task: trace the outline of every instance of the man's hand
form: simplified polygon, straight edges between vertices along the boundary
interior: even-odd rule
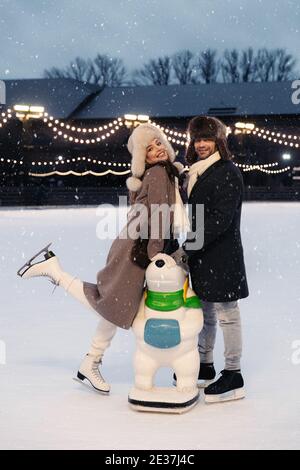
[[[187,273],[189,272],[188,261],[188,255],[187,255],[182,247],[179,248],[179,249],[170,255],[176,262],[176,264],[186,271]]]

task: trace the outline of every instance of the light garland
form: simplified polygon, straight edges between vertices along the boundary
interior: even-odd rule
[[[126,170],[122,172],[117,172],[113,170],[107,170],[104,172],[96,172],[89,170],[79,173],[81,172],[76,172],[72,170],[68,170],[70,171],[62,172],[58,171],[54,171],[46,173],[35,173],[29,172],[29,176],[38,177],[43,177],[55,175],[64,176],[72,175],[77,176],[82,176],[91,175],[99,177],[100,176],[104,176],[108,174],[119,175],[117,176],[129,174],[131,172],[130,170]]]
[[[52,116],[48,117],[48,113],[44,113],[43,121],[51,128],[56,137],[60,137],[70,142],[89,145],[90,144],[95,144],[105,140],[109,138],[117,132],[124,123],[123,119],[119,117],[117,119],[102,126],[90,128],[82,127],[77,127],[73,124],[69,124],[56,119]],[[87,134],[93,134],[91,138],[82,138]],[[70,134],[69,131],[75,133],[75,136]]]
[[[88,157],[82,157],[64,158],[60,155],[60,156],[56,157],[57,159],[54,163],[53,161],[45,162],[40,162],[42,161],[35,162],[31,162],[32,167],[33,166],[38,165],[38,166],[45,165],[53,165],[60,164],[62,165],[66,163],[77,162],[81,161],[91,163],[97,164],[105,166],[122,167],[120,166],[127,167],[131,167],[131,164],[129,163],[111,162],[107,162],[98,160]]]
[[[300,140],[300,135],[294,135],[287,133],[271,131],[267,129],[263,128],[257,127],[253,124],[245,123],[236,123],[236,128],[234,129],[230,128],[230,132],[237,134],[245,134],[252,135],[264,140],[271,141],[276,144],[288,146],[293,148],[299,148],[299,143],[294,141]]]
[[[153,121],[149,120],[149,124],[150,123],[160,129],[161,131],[166,133],[167,135],[168,140],[179,145],[187,147],[187,142],[182,140],[179,140],[179,138],[181,139],[182,138],[187,139],[187,134],[185,133],[174,131],[166,127],[161,126]]]
[[[0,115],[0,128],[4,127],[12,117],[12,113],[11,109],[8,109],[7,112],[2,112]]]
[[[0,160],[0,162],[12,163],[16,164],[18,163],[22,165],[23,163],[24,162],[20,160],[18,161],[14,159],[10,159],[1,157]]]
[[[300,137],[295,135],[288,134],[277,132],[266,130],[262,128],[256,128],[250,132],[252,135],[256,135],[261,139],[271,141],[274,143],[291,147],[298,148],[299,148],[299,143],[297,142],[292,142],[292,140],[296,141],[296,140],[300,139]]]
[[[253,171],[257,170],[268,174],[277,174],[286,172],[290,170],[290,168],[289,166],[278,170],[268,170],[262,166],[258,165],[250,165],[250,166],[246,168],[242,168],[242,171],[246,172]],[[235,163],[236,166],[240,166],[239,165]]]
[[[244,133],[250,135],[256,136],[260,138],[265,140],[272,141],[280,145],[291,146],[289,147],[299,148],[300,145],[296,142],[291,141],[299,139],[300,141],[300,136],[294,135],[289,134],[272,132],[268,130],[248,125],[247,126],[247,122],[242,130],[241,126],[235,129],[228,126],[227,129],[227,135],[231,133]],[[167,134],[168,140],[176,144],[187,147],[188,143],[188,135],[185,133],[177,132],[165,127],[159,125],[153,121],[149,120],[149,122],[157,127]],[[179,140],[178,137],[186,139],[186,141]],[[290,140],[282,140],[286,138]]]
[[[236,163],[234,162],[236,166],[237,166],[243,169],[245,168],[246,169],[252,168],[255,169],[267,168],[271,167],[278,166],[278,164],[276,161],[275,163],[263,164],[254,165],[250,164],[242,164]]]
[[[129,167],[132,165],[129,163],[111,162],[106,162],[100,161],[86,157],[68,158],[64,160],[60,155],[61,159],[60,160],[56,160],[56,162],[40,162],[42,161],[35,162],[31,162],[31,166],[44,166],[57,164],[64,165],[65,163],[69,163],[78,161],[98,163],[98,164],[106,166],[121,167]],[[241,164],[233,162],[236,166],[241,168],[245,172],[258,170],[269,174],[273,174],[282,173],[291,169],[289,166],[279,170],[269,170],[265,169],[271,167],[278,166],[278,163],[274,163],[259,165]],[[88,170],[82,173],[78,173],[78,175],[93,174],[97,176],[101,176],[110,173],[117,175],[129,174],[132,170],[126,170],[122,172],[117,172],[113,170],[106,170],[106,172],[100,173],[93,172],[92,170]],[[0,162],[4,162],[17,164],[18,163],[23,164],[23,161],[18,161],[14,159],[6,159],[1,156]],[[59,174],[73,174],[73,170],[64,173],[57,171],[46,173],[44,175]],[[184,169],[189,171],[189,167],[185,166]]]

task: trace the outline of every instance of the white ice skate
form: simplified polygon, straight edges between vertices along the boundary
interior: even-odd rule
[[[55,286],[60,286],[65,289],[65,291],[78,300],[89,309],[93,310],[84,293],[83,282],[76,277],[71,275],[63,270],[60,265],[58,258],[53,252],[49,250],[51,243],[50,243],[31,258],[18,270],[17,274],[24,279],[29,279],[35,277],[45,277],[51,281]],[[44,253],[44,259],[35,263],[32,262],[37,259],[37,258]]]
[[[24,279],[28,279],[34,277],[44,276],[48,278],[54,285],[59,285],[60,275],[62,271],[57,258],[53,252],[48,249],[52,243],[50,243],[31,258],[18,270],[17,274]],[[32,262],[37,258],[44,253],[44,260],[39,261],[35,263]]]
[[[110,391],[110,386],[104,379],[99,370],[99,367],[102,363],[101,356],[96,357],[89,354],[87,354],[81,364],[75,380],[86,385],[85,380],[97,391],[107,395]]]

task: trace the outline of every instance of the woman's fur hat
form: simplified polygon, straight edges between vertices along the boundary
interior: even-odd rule
[[[189,122],[187,131],[190,137],[190,141],[187,149],[185,158],[189,164],[195,163],[198,159],[194,146],[195,141],[199,140],[202,138],[210,139],[215,141],[217,145],[221,158],[225,160],[231,160],[231,155],[227,143],[227,129],[225,124],[218,119],[214,117],[202,116],[195,117]]]
[[[135,192],[141,188],[142,183],[140,178],[142,177],[145,171],[146,153],[146,148],[152,140],[156,138],[160,140],[165,147],[169,156],[169,159],[172,163],[175,159],[175,152],[167,138],[167,137],[159,128],[150,123],[140,124],[140,125],[134,129],[127,143],[127,147],[132,156],[131,167],[132,176],[127,179],[126,183],[129,190]]]

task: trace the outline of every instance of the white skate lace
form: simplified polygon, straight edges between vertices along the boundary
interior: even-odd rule
[[[39,273],[38,275],[32,277],[38,277],[40,276],[47,277],[49,281],[53,284],[54,284],[54,287],[52,293],[52,295],[59,284],[59,281],[58,281],[54,278],[48,273],[42,272],[43,273]]]
[[[99,362],[93,362],[92,369],[92,373],[95,378],[100,381],[101,384],[104,384],[105,382],[105,381],[102,376],[99,370],[99,365],[103,364],[102,363],[101,359]]]
[[[60,285],[59,284],[59,281],[58,281],[48,273],[46,272],[43,272],[36,274],[31,277],[41,277],[39,276],[47,277],[50,282],[56,286]]]

